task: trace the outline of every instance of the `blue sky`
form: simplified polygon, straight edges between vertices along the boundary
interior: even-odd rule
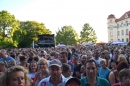
[[[91,27],[93,27],[96,32],[98,39],[98,41],[103,41],[107,42],[108,41],[107,30],[107,19],[108,15],[113,14],[118,18],[120,17],[126,12],[130,10],[130,4],[129,6],[130,0],[0,0],[0,11],[5,10],[6,10],[12,14],[16,17],[16,19],[24,21],[29,20],[33,20],[44,23],[46,27],[46,28],[50,29],[55,35],[56,30],[57,32],[58,28],[60,28],[65,25],[71,25],[77,32],[79,34],[82,28],[85,23],[89,23]]]

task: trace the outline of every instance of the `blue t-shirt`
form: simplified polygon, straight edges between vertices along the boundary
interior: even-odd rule
[[[101,66],[98,70],[98,73],[99,77],[103,78],[108,79],[108,75],[110,71],[109,67],[108,69],[107,67],[106,70],[102,71],[102,67]]]
[[[0,63],[2,60],[2,62],[6,61],[7,63],[11,60],[14,60],[15,62],[15,59],[9,56],[4,60],[3,58],[0,58]]]
[[[68,63],[71,67],[71,71],[74,72],[74,66],[69,60]]]

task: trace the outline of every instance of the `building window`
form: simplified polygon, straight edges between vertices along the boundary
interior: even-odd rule
[[[128,26],[128,21],[126,21],[126,26]]]
[[[110,29],[113,29],[113,26],[111,24]]]
[[[126,40],[127,43],[129,41],[127,37]]]
[[[128,33],[128,29],[126,29],[126,36]]]
[[[117,24],[117,30],[119,28],[119,24]]]
[[[122,42],[124,42],[124,39],[122,39]]]
[[[120,31],[118,31],[117,33],[118,37],[120,35]]]
[[[114,33],[110,32],[110,36],[113,36],[113,34]]]
[[[122,30],[122,35],[124,35],[124,30]]]
[[[112,22],[112,20],[109,21]]]
[[[123,23],[121,23],[120,27],[123,27]]]

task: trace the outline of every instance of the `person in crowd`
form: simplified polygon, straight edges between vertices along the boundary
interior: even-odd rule
[[[87,51],[87,60],[91,59],[93,56],[92,55],[92,51],[88,50],[90,51]]]
[[[100,61],[103,59],[101,58],[100,57],[100,53],[98,49],[94,50],[94,57],[90,59],[96,60],[95,61],[97,64],[99,69],[100,66],[101,68]]]
[[[44,50],[42,50],[40,54],[40,57],[43,58],[47,59],[47,52]]]
[[[109,56],[110,54],[110,59],[113,59],[114,55],[114,50],[112,49],[111,48],[110,52]]]
[[[130,68],[130,56],[128,56],[127,61]]]
[[[43,79],[48,77],[49,76],[48,63],[46,59],[42,58],[38,61],[38,67],[39,71],[35,74],[34,83],[33,82],[34,85],[32,86],[37,86],[39,82]]]
[[[71,49],[67,48],[68,57],[68,61],[71,60],[72,56],[72,54]]]
[[[54,59],[58,59],[59,57],[59,53],[57,52],[55,52],[54,57]]]
[[[54,56],[52,56],[49,54],[47,54],[47,61],[49,61],[49,62],[54,59]]]
[[[104,59],[105,59],[105,52],[103,52],[105,51],[101,52],[101,58]]]
[[[28,62],[27,60],[28,63],[33,62],[31,61],[35,58],[33,57],[36,57],[35,53],[32,51],[30,51],[29,53]]]
[[[119,73],[119,83],[116,83],[111,86],[130,86],[130,69],[122,69]]]
[[[66,51],[62,51],[60,54],[59,59],[61,62],[62,63],[66,63],[70,65],[71,67],[71,75],[73,75],[74,69],[74,65],[69,61],[68,60],[68,55]]]
[[[86,77],[85,77],[80,80],[81,82],[81,86],[110,86],[109,82],[108,81],[108,80],[101,78],[97,76],[98,69],[97,62],[96,64],[95,60],[91,59],[92,60],[88,60],[86,63],[85,67],[86,73]]]
[[[107,66],[106,63],[106,59],[102,59],[100,62],[101,66],[98,70],[98,73],[99,77],[104,78],[108,80],[108,77],[110,70]]]
[[[0,60],[0,61],[5,62],[7,65],[8,61],[12,60],[16,60],[15,59],[7,55],[7,51],[5,50],[1,50],[0,54],[1,53],[0,57],[1,55]]]
[[[87,51],[82,51],[81,55],[82,54],[83,55],[87,55],[86,52]]]
[[[80,73],[81,67],[83,64],[84,66],[87,60],[87,55],[81,55],[80,62],[80,64],[76,67],[75,72],[76,70],[76,77],[80,79],[81,77],[81,71]]]
[[[105,56],[107,66],[108,68],[108,63],[110,59],[110,56],[108,50],[104,50]]]
[[[65,86],[65,84],[67,80],[67,78],[65,78],[62,74],[62,64],[59,60],[55,59],[51,61],[49,67],[50,74],[49,72],[50,76],[48,77],[43,79],[39,82],[38,86]]]
[[[24,67],[20,66],[15,66],[8,68],[5,72],[0,78],[0,85],[3,86],[30,86],[30,80],[29,82],[28,72]]]
[[[71,50],[72,52],[72,56],[75,52],[76,54],[76,50],[73,46]]]
[[[8,63],[8,68],[13,67],[11,66],[16,66],[17,65],[15,60],[10,60]]]
[[[116,62],[111,62],[111,67],[110,65],[111,69],[109,70],[113,71],[116,70],[116,66],[117,66]]]
[[[38,67],[37,62],[33,61],[31,63],[30,61],[29,70],[29,77],[33,80],[34,80],[36,72],[38,71]]]
[[[79,64],[78,54],[73,54],[72,60],[73,59],[74,68],[73,77],[76,77],[76,68]]]
[[[69,79],[69,78],[73,77],[71,75],[71,66],[69,64],[65,63],[63,63],[62,66],[62,73],[64,77]]]
[[[117,60],[118,62],[119,63],[123,61],[125,61],[127,64],[128,62],[126,58],[123,54],[120,54]]]
[[[4,62],[0,62],[0,75],[4,74],[5,70],[6,72],[7,66]]]
[[[79,79],[75,77],[68,79],[65,85],[66,86],[81,86],[81,83]]]
[[[120,54],[118,50],[116,49],[114,50],[114,54],[113,58],[108,61],[108,66],[111,70],[111,65],[110,67],[111,62],[116,62],[116,65],[118,65],[118,60],[117,62],[118,58],[119,54]]]
[[[9,55],[11,55],[9,56],[15,59],[16,59],[16,53],[12,51]]]
[[[118,83],[119,81],[119,73],[122,69],[127,68],[125,69],[129,69],[129,67],[127,63],[125,62],[121,62],[117,65],[116,70],[114,70],[109,73],[109,81],[111,85],[111,86],[115,83]]]
[[[40,61],[39,60],[38,56],[34,56],[31,60],[30,58],[30,62],[35,61],[36,62]]]
[[[85,65],[82,65],[80,71],[81,76],[80,79],[82,79],[82,78],[86,77]]]
[[[27,63],[27,57],[23,55],[21,55],[19,56],[20,62],[20,64],[19,65],[24,67],[28,69],[29,69],[29,63]]]

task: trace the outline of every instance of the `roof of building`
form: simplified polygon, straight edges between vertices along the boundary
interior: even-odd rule
[[[112,14],[110,15],[109,15],[107,19],[114,18],[116,17]]]
[[[116,21],[114,22],[117,22],[125,19],[127,14],[127,18],[130,17],[130,11],[126,12],[119,18],[114,20]],[[109,15],[107,19],[114,18],[116,17],[112,14],[110,15]]]
[[[114,20],[117,22],[125,19],[126,17],[126,13],[128,16],[127,18],[130,17],[130,11],[129,11],[125,13],[120,17],[121,18]]]

